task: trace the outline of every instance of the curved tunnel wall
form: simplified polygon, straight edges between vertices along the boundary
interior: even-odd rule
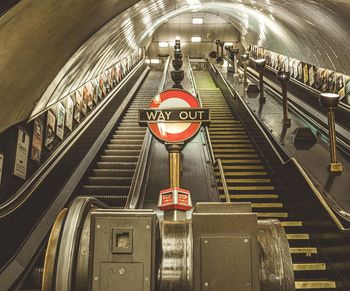
[[[0,42],[5,44],[0,47],[0,69],[1,75],[0,96],[2,105],[0,109],[0,132],[12,125],[27,118],[32,112],[37,101],[41,100],[33,113],[40,112],[48,105],[71,92],[85,82],[128,54],[136,48],[149,45],[152,35],[157,28],[168,19],[183,13],[195,11],[204,11],[216,13],[231,22],[240,32],[243,45],[255,44],[277,53],[297,58],[302,61],[346,74],[350,73],[350,58],[348,54],[350,46],[350,2],[342,0],[308,1],[268,0],[263,1],[241,0],[222,1],[190,0],[183,1],[161,0],[126,1],[112,0],[97,1],[87,0],[73,2],[66,0],[58,1],[46,0],[34,2],[22,1],[0,18]]]

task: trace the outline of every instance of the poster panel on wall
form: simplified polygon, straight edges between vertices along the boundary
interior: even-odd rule
[[[283,67],[282,67],[284,71],[289,72],[289,61],[288,57],[285,56],[283,62]]]
[[[39,119],[38,118],[34,120],[33,127],[33,137],[32,141],[31,158],[34,161],[40,163],[41,159],[42,148],[44,132],[44,126],[43,122]]]
[[[74,118],[78,124],[79,122],[80,124],[81,118],[82,100],[82,98],[80,94],[76,91],[73,96],[74,96],[73,100],[75,100],[74,103]]]
[[[336,76],[336,82],[335,86],[336,86],[335,90],[340,97],[344,97],[345,95],[345,90],[344,79],[344,75],[337,73]]]
[[[24,180],[26,179],[28,160],[29,152],[30,137],[28,133],[27,133],[23,130],[19,128],[18,131],[17,143],[16,148],[15,158],[13,171],[13,175],[18,177]]]
[[[102,73],[99,77],[99,91],[100,93],[99,98],[101,99],[107,95],[106,90],[106,89],[105,85],[104,80]]]
[[[56,135],[62,140],[64,139],[64,135],[65,119],[66,110],[62,103],[60,102],[58,103],[57,114],[57,122]]]
[[[119,83],[122,79],[123,78],[122,73],[122,66],[120,61],[117,65],[117,75],[118,81]]]
[[[4,154],[0,152],[0,185],[1,187],[2,177],[3,168],[4,158]]]
[[[335,72],[331,71],[329,71],[328,80],[328,91],[334,93],[336,92],[335,83],[336,83],[335,76]]]
[[[323,75],[324,69],[320,68],[318,68],[316,69],[315,78],[315,88],[319,90],[321,90],[323,83]]]
[[[54,139],[55,133],[56,118],[54,113],[50,110],[48,111],[47,112],[47,120],[46,124],[45,141],[45,147],[49,149],[50,150],[52,150],[53,146]]]
[[[73,128],[74,106],[74,102],[70,96],[68,96],[66,100],[66,120],[65,125],[71,132]]]
[[[113,68],[112,68],[108,70],[108,81],[110,89],[111,90],[112,90],[114,86],[113,81],[113,75],[112,77]]]
[[[99,100],[98,97],[99,88],[98,85],[98,79],[95,79],[91,81],[92,91],[92,96],[94,104],[97,105]]]
[[[103,75],[104,86],[105,86],[107,94],[110,92],[111,88],[110,89],[109,78],[109,72],[108,70],[104,72]]]
[[[310,66],[309,71],[309,84],[312,88],[314,86],[315,82],[315,73],[314,66]]]
[[[303,80],[304,84],[308,84],[309,78],[309,73],[308,64],[304,64],[303,71]]]
[[[345,97],[341,100],[345,103],[349,105],[350,105],[350,77],[346,77],[345,80]]]
[[[293,69],[294,73],[293,74],[295,79],[298,79],[298,69],[299,61],[295,60]]]
[[[302,82],[303,82],[303,64],[304,63],[300,62],[298,64],[298,75],[297,79]]]
[[[82,116],[86,116],[87,112],[88,112],[87,97],[87,91],[84,90],[85,85],[84,87],[77,90],[76,92],[76,96],[80,96],[78,98],[80,101],[80,105],[81,113],[84,115]],[[85,97],[84,99],[84,95],[85,93]]]
[[[117,84],[116,75],[116,68],[114,65],[111,69],[111,77],[112,85],[113,89]]]
[[[289,67],[290,77],[294,78],[294,61],[296,61],[292,58],[290,58],[289,61]]]
[[[321,91],[324,92],[328,92],[328,70],[324,70],[322,76],[322,82]]]

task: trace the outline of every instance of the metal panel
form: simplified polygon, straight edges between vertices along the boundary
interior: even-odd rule
[[[206,291],[218,291],[216,290],[226,291],[233,290],[248,291],[252,290],[251,281],[252,281],[251,266],[251,253],[250,236],[234,236],[232,237],[201,237],[201,281],[202,285],[201,290]]]

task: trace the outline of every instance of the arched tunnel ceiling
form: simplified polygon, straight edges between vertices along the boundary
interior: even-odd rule
[[[182,13],[193,11],[204,11],[216,13],[228,20],[240,31],[243,45],[256,44],[275,52],[290,56],[312,64],[347,74],[350,74],[350,1],[344,0],[305,1],[269,0],[260,1],[248,0],[215,1],[201,0],[150,0],[136,1],[105,0],[97,1],[89,0],[61,1],[44,0],[40,1],[22,1],[0,18],[0,96],[1,100],[0,115],[0,132],[9,126],[27,118],[31,113],[37,100],[54,100],[67,94],[138,47],[148,45],[155,30],[166,20]],[[39,103],[45,105],[47,101]]]

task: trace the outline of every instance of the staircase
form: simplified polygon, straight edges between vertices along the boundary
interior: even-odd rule
[[[290,247],[293,263],[296,290],[336,290],[336,282],[327,278],[327,268],[322,256],[318,254],[318,250],[303,226],[303,222],[293,213],[288,213],[284,204],[280,198],[278,191],[275,186],[273,179],[264,164],[240,121],[234,116],[220,90],[216,88],[208,72],[194,72],[199,93],[204,107],[211,109],[211,123],[209,131],[215,157],[221,159],[230,196],[231,202],[251,202],[253,209],[260,219],[273,218],[280,220],[286,232]],[[221,201],[225,201],[224,191],[221,183],[219,169],[215,168],[215,172],[219,187]]]
[[[126,203],[131,184],[146,131],[146,128],[140,127],[138,123],[138,109],[147,107],[151,100],[158,92],[158,88],[162,73],[160,72],[151,71],[146,78],[138,92],[122,117],[121,122],[117,124],[113,132],[96,159],[96,161],[80,190],[79,195],[93,196],[111,207],[118,208],[124,208]]]

